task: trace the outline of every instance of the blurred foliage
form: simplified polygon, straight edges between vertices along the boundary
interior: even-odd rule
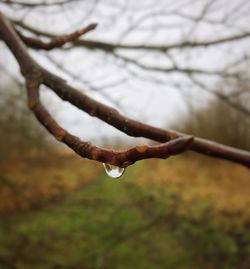
[[[222,161],[199,156],[190,153],[185,156],[178,157],[178,161],[172,158],[168,162],[153,160],[147,161],[147,166],[143,165],[137,170],[136,177],[136,184],[147,193],[161,194],[162,200],[169,199],[176,202],[170,207],[174,209],[174,216],[170,223],[175,226],[184,244],[192,254],[198,264],[203,265],[201,268],[248,268],[250,263],[250,236],[249,232],[250,224],[250,198],[249,194],[250,184],[250,173],[247,168]]]
[[[12,81],[7,80],[4,76],[1,75],[2,82],[0,92],[0,131],[0,161],[17,156],[28,156],[28,152],[31,154],[45,151],[49,148],[45,146],[48,145],[47,133],[41,125],[37,121],[29,110],[26,104],[26,92],[24,88]]]
[[[93,163],[70,155],[50,158],[42,163],[23,163],[16,172],[6,167],[2,176],[2,184],[18,185],[21,177],[26,177],[24,186],[14,195],[0,199],[1,203],[20,198],[18,205],[24,199],[34,205],[37,197],[38,204],[43,201],[42,206],[27,207],[17,206],[15,210],[10,211],[7,203],[0,216],[0,269],[16,268],[20,269],[85,268],[123,268],[155,269],[169,268],[186,269],[190,268],[227,269],[241,268],[248,269],[250,262],[250,223],[249,172],[246,168],[226,162],[213,160],[188,154],[164,161],[154,160],[145,161],[128,168],[122,179],[116,180],[110,179]],[[35,193],[24,198],[26,192]],[[39,195],[39,189],[43,190],[45,195]],[[27,169],[32,166],[37,169]],[[9,183],[8,178],[14,180]]]
[[[196,136],[205,138],[239,148],[250,150],[250,117],[249,113],[250,103],[250,95],[249,78],[248,81],[244,80],[236,80],[235,84],[230,83],[225,80],[220,83],[215,91],[219,97],[214,97],[200,107],[195,104],[189,103],[189,112],[188,116],[182,118],[171,127],[185,133],[193,134]]]
[[[97,176],[100,170],[96,167],[96,163],[84,160],[79,157],[66,154],[62,151],[57,153],[51,151],[46,155],[41,156],[39,155],[32,155],[34,157],[23,160],[19,157],[14,159],[10,162],[0,165],[1,174],[0,175],[0,212],[9,212],[40,209],[49,202],[58,202],[64,198],[67,193],[78,189]],[[76,168],[77,173],[74,172]]]

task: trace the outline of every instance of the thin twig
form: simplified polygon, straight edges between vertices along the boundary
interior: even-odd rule
[[[97,24],[91,24],[86,27],[76,31],[70,34],[66,35],[57,36],[51,40],[47,42],[45,42],[41,40],[35,38],[29,37],[26,36],[19,31],[17,31],[19,35],[25,44],[32,48],[37,49],[50,50],[60,47],[69,42],[72,42],[77,39],[81,36],[92,30],[96,28]]]

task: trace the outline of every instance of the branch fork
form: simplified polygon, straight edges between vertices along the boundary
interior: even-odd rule
[[[250,167],[250,152],[244,151],[207,140],[190,136],[173,131],[168,131],[145,124],[126,117],[122,115],[116,110],[93,99],[67,84],[64,80],[46,70],[33,60],[29,54],[26,45],[32,48],[48,50],[61,47],[68,42],[74,41],[84,34],[94,29],[97,24],[91,24],[87,27],[71,34],[57,37],[48,42],[44,42],[34,38],[26,37],[15,29],[4,15],[0,11],[0,37],[11,51],[19,64],[21,72],[26,80],[26,84],[28,100],[28,106],[42,125],[58,140],[69,146],[73,150],[82,157],[117,166],[124,168],[140,160],[151,158],[158,158],[165,159],[173,155],[177,155],[189,150],[214,157],[229,160]],[[69,102],[91,116],[95,116],[108,124],[129,135],[135,137],[144,137],[162,143],[156,146],[138,145],[132,148],[121,151],[116,151],[102,148],[95,146],[88,142],[82,141],[77,137],[71,134],[57,123],[42,104],[39,97],[39,88],[41,84],[45,85],[58,95],[61,99]]]

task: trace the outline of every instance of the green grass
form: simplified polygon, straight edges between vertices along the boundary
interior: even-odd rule
[[[138,192],[135,196],[135,188],[129,185],[131,175],[127,174],[122,180],[113,180],[102,175],[95,181],[89,184],[82,190],[72,194],[60,204],[50,205],[44,210],[2,216],[0,231],[0,253],[1,269],[10,268],[26,269],[33,268],[109,268],[163,268],[187,268],[186,264],[191,261],[185,249],[177,241],[173,232],[167,229],[155,229],[152,220],[158,219],[157,212],[153,217],[146,208],[140,207],[140,200],[149,198]]]
[[[219,268],[226,269],[243,268],[248,269],[247,265],[249,261],[250,247],[249,222],[239,227],[233,226],[229,217],[223,224],[214,222],[210,204],[200,203],[187,208],[184,201],[170,189],[154,188],[142,188],[136,184],[137,177],[136,173],[142,168],[140,164],[130,168],[120,180],[111,179],[102,173],[82,188],[68,195],[62,200],[48,203],[45,207],[39,209],[5,214],[0,214],[0,269],[49,269],[68,268],[83,269],[107,268],[126,269],[130,268],[147,269],[160,269]],[[201,212],[198,214],[182,214],[178,212],[186,210],[190,212]]]

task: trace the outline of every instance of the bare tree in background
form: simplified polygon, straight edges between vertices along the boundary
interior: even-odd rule
[[[48,142],[46,132],[41,126],[39,126],[26,105],[26,101],[24,87],[20,88],[12,81],[6,79],[6,76],[0,75],[2,83],[0,91],[0,108],[1,112],[0,117],[0,127],[1,125],[0,140],[2,141],[0,144],[0,161],[10,160],[11,157],[24,156],[32,155],[34,152],[37,156],[39,152],[39,154],[44,153],[48,150]]]
[[[172,126],[172,128],[187,133],[191,133],[204,138],[235,147],[250,150],[250,117],[248,117],[240,110],[230,106],[224,102],[223,96],[230,96],[231,100],[233,100],[235,105],[243,109],[248,109],[250,105],[249,84],[245,84],[244,81],[238,80],[233,83],[224,79],[214,88],[218,91],[216,93],[222,98],[215,97],[211,98],[201,107],[196,106],[190,102],[189,107],[190,113],[184,116]]]
[[[214,84],[218,79],[225,78],[235,81],[249,81],[247,69],[249,58],[248,50],[250,37],[249,20],[250,3],[246,1],[224,1],[220,0],[198,1],[157,1],[151,0],[138,2],[121,0],[117,1],[106,0],[102,1],[95,0],[87,1],[74,0],[42,1],[7,1],[0,1],[0,37],[12,53],[19,66],[27,88],[28,104],[34,114],[50,133],[83,157],[125,168],[138,160],[149,158],[164,158],[190,150],[213,157],[225,159],[250,167],[250,153],[245,151],[203,139],[168,130],[160,129],[124,116],[113,108],[91,98],[91,94],[105,98],[114,106],[120,108],[117,94],[107,94],[106,88],[114,93],[114,88],[125,89],[124,95],[128,94],[127,89],[135,92],[139,85],[145,88],[154,85],[153,89],[166,96],[171,89],[177,89],[184,97],[193,96],[195,92],[210,94],[215,96],[247,117],[250,113],[250,109],[235,102],[234,92],[220,92],[212,90]],[[43,84],[63,100],[67,101],[91,116],[96,117],[126,134],[135,137],[144,137],[162,143],[156,146],[139,145],[128,150],[118,151],[103,149],[81,140],[64,129],[54,120],[40,100],[39,89]],[[91,21],[97,21],[100,25],[98,32],[90,34],[88,39],[80,37],[95,28],[96,24],[87,24]],[[70,86],[64,79],[74,79],[74,86]],[[71,55],[71,61],[65,61],[66,55]],[[48,66],[45,70],[42,63],[46,60]],[[85,86],[89,91],[89,96],[84,93]],[[85,25],[79,31],[74,29]],[[42,50],[51,51],[45,55]],[[201,94],[201,99],[205,98],[206,94]],[[32,57],[28,48],[33,50]],[[60,47],[61,53],[57,53]]]

